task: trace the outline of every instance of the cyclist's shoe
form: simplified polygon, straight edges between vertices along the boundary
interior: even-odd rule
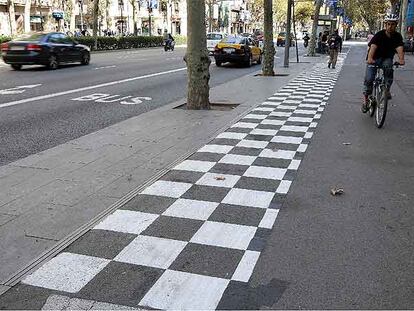
[[[331,64],[332,63],[328,62],[328,68],[331,68]]]
[[[335,65],[334,66],[333,64],[332,69],[335,69]]]
[[[385,95],[386,95],[388,100],[391,100],[392,98],[391,92],[388,90],[386,92],[385,90]]]
[[[361,109],[362,113],[366,113],[369,109],[368,106],[369,108],[369,97],[368,95],[364,95],[364,102],[362,104]]]

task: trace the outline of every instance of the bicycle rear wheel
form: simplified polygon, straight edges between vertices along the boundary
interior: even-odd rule
[[[387,112],[388,100],[386,93],[386,86],[382,85],[377,98],[377,103],[375,113],[376,111],[375,115],[376,127],[381,128],[384,124]]]

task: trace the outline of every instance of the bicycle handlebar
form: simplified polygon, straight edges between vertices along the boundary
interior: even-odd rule
[[[377,68],[382,68],[384,67],[379,65],[373,64],[368,64],[368,67]],[[397,67],[404,66],[402,65],[398,62],[394,62],[393,65],[393,67],[399,68]]]

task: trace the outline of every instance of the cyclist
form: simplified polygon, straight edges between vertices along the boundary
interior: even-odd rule
[[[364,113],[368,111],[368,99],[373,90],[373,82],[375,79],[377,69],[374,65],[382,67],[384,71],[384,76],[387,87],[386,94],[389,100],[391,98],[390,89],[393,82],[393,60],[396,53],[398,54],[399,62],[400,65],[405,65],[403,45],[404,46],[402,35],[396,31],[396,29],[399,19],[398,15],[394,14],[387,14],[385,18],[385,29],[376,33],[369,43],[369,48],[367,58],[367,65],[364,86],[364,101],[362,106],[362,110]]]

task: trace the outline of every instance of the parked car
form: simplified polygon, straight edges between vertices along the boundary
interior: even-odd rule
[[[226,37],[226,35],[221,33],[215,32],[210,32],[212,33],[207,33],[207,47],[209,52],[212,53],[214,52],[214,49],[219,42],[224,38]]]
[[[285,46],[286,42],[286,32],[281,32],[278,34],[277,41],[277,46]],[[291,46],[295,46],[295,42],[293,34],[291,34],[290,37],[291,42]]]
[[[262,61],[262,51],[252,39],[248,37],[238,36],[228,36],[220,41],[217,45],[214,51],[214,55],[215,61],[217,66],[221,66],[225,62],[237,63],[241,63],[247,66],[251,66],[254,61],[259,65]]]
[[[6,64],[10,64],[13,69],[20,70],[23,65],[44,65],[51,69],[57,69],[61,63],[66,63],[79,62],[83,65],[88,65],[90,61],[90,48],[84,45],[79,44],[64,34],[57,32],[50,33],[39,33],[23,36],[12,41],[1,44],[0,48],[3,60]]]

